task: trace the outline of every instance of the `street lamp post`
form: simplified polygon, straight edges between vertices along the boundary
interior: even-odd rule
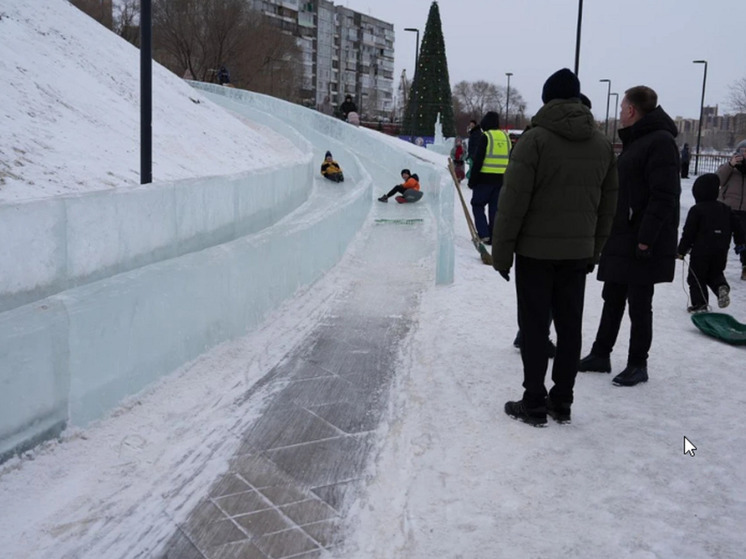
[[[418,28],[404,28],[404,31],[412,32],[416,32],[416,39],[415,62],[415,66],[413,74],[413,80],[416,73],[418,64],[419,46],[419,42],[420,32]]]
[[[608,138],[608,133],[609,111],[609,105],[611,90],[610,92],[611,83],[611,79],[600,79],[599,82],[606,82],[608,87],[607,92],[606,117],[605,115],[605,134]]]
[[[505,129],[507,130],[509,127],[509,112],[510,90],[510,79],[513,74],[510,72],[506,72],[505,74],[507,77],[507,82],[506,105],[506,116]]]
[[[410,126],[409,130],[402,130],[402,132],[410,134],[410,139],[416,127],[414,122],[416,115],[414,105],[411,98],[411,93],[414,86],[418,64],[419,50],[419,42],[420,32],[418,28],[408,28],[404,28],[404,31],[416,33],[415,65],[415,67],[412,76],[412,80],[410,88],[410,97],[408,105],[410,113],[408,117],[404,117],[410,119]]]
[[[693,63],[700,64],[704,64],[704,70],[700,108],[700,113],[698,131],[694,175],[698,175],[698,166],[700,155],[700,147],[702,127],[706,83],[707,71],[707,60],[694,60]]]
[[[152,9],[151,0],[142,0],[141,5],[141,15],[140,19],[141,29],[140,64],[141,123],[140,127],[141,147],[140,184],[152,184]]]
[[[575,64],[575,72],[576,76],[579,76],[579,62],[580,50],[581,28],[582,20],[583,4],[583,0],[579,0],[578,17],[576,36]]]
[[[615,106],[614,121],[614,125],[612,137],[612,145],[616,142],[617,126],[617,120],[619,101],[619,95],[620,94],[616,93],[609,94],[615,96]]]

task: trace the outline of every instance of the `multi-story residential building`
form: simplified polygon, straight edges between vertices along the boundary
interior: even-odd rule
[[[719,106],[703,106],[703,113],[700,143],[703,149],[712,149],[718,151],[726,151],[742,139],[746,138],[746,113],[740,113],[733,115],[719,115]],[[675,117],[675,122],[679,131],[678,143],[688,142],[692,147],[696,144],[699,133],[699,119],[687,119],[680,117]]]
[[[302,53],[303,72],[301,97],[308,106],[319,106],[327,95],[335,106],[339,106],[347,94],[352,95],[362,116],[369,119],[384,119],[390,116],[394,107],[394,32],[393,25],[370,16],[334,4],[328,0],[251,0],[253,7],[266,15],[281,31],[294,35]]]

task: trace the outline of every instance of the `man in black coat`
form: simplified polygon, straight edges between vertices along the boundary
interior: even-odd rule
[[[675,141],[677,130],[675,123],[657,103],[657,95],[650,87],[638,86],[627,90],[621,104],[621,128],[618,132],[624,146],[618,161],[619,183],[618,203],[610,236],[603,250],[599,265],[598,279],[604,282],[602,316],[591,353],[580,361],[579,371],[611,372],[610,356],[618,335],[625,308],[628,302],[631,327],[627,367],[612,380],[617,386],[632,386],[648,380],[647,360],[652,341],[652,302],[655,283],[673,282],[675,267],[679,219],[680,183],[680,166],[679,151]]]

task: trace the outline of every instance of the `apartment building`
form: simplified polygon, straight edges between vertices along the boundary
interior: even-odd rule
[[[371,120],[386,119],[390,117],[394,108],[394,25],[338,5],[328,0],[251,0],[253,8],[265,14],[281,31],[294,35],[301,50],[303,71],[301,95],[304,103],[310,106],[319,106],[328,94],[333,106],[339,106],[348,94],[353,97],[363,118]]]
[[[713,149],[717,151],[722,151],[730,149],[739,141],[746,138],[746,113],[740,113],[732,115],[719,115],[719,106],[703,106],[703,113],[701,135],[701,145],[703,149]],[[675,121],[680,134],[677,140],[681,142],[687,142],[691,145],[696,144],[699,128],[699,119],[687,119],[676,116]]]

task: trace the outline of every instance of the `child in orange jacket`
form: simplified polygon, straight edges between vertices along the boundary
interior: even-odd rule
[[[409,169],[403,169],[401,172],[401,176],[404,181],[402,184],[396,185],[386,194],[377,199],[378,201],[386,203],[390,197],[397,193],[401,194],[405,202],[414,202],[420,199],[422,195],[417,174],[412,174]],[[402,202],[398,199],[401,197],[397,197],[397,201]]]

